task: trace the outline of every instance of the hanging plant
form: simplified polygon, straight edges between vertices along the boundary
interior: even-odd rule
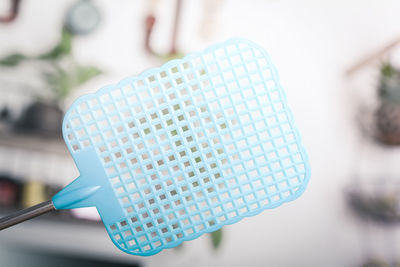
[[[377,138],[383,143],[389,145],[400,145],[400,71],[391,64],[387,62],[381,65],[378,90],[379,100],[379,106],[375,113],[376,117]]]

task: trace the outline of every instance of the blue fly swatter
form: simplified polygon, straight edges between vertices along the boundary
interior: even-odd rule
[[[80,172],[80,176],[54,196],[52,200],[24,210],[0,220],[0,230],[54,209],[68,209],[92,206],[96,207],[112,240],[118,248],[128,253],[139,255],[151,255],[222,227],[297,198],[305,189],[310,173],[308,160],[279,81],[278,75],[267,54],[260,46],[246,40],[234,39],[208,48],[203,52],[190,54],[182,59],[170,61],[160,68],[147,70],[138,76],[125,79],[116,85],[106,86],[94,94],[84,95],[75,102],[66,113],[63,125],[63,136]]]

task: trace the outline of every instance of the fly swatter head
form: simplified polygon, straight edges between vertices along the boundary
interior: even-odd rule
[[[81,182],[74,182],[66,188],[70,195],[83,191],[86,199],[84,204],[61,205],[56,196],[54,203],[61,208],[96,205],[112,241],[123,251],[138,255],[152,255],[166,248],[175,247],[183,241],[193,239],[204,233],[214,231],[223,226],[297,198],[304,190],[309,177],[308,161],[295,126],[276,72],[266,52],[254,43],[236,39],[210,47],[201,53],[193,53],[182,59],[170,61],[160,68],[149,70],[136,77],[126,79],[114,86],[107,86],[96,93],[79,98],[66,114],[63,127],[64,138],[81,174]]]

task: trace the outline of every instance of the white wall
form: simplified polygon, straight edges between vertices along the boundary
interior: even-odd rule
[[[343,189],[353,181],[354,160],[358,152],[357,131],[352,116],[357,103],[353,98],[349,82],[344,75],[344,71],[359,59],[386,44],[400,35],[399,19],[400,1],[349,1],[344,0],[326,1],[308,0],[294,1],[284,0],[256,1],[224,0],[220,6],[214,32],[206,38],[200,36],[200,25],[203,9],[198,0],[184,1],[180,46],[185,52],[203,49],[207,44],[233,37],[245,37],[262,45],[266,48],[277,67],[311,160],[312,178],[304,195],[296,201],[224,228],[225,234],[223,244],[218,252],[212,252],[207,236],[186,244],[181,251],[168,251],[142,260],[150,266],[266,266],[357,266],[364,260],[365,240],[357,220],[351,216],[345,205]],[[103,85],[116,82],[127,75],[136,73],[159,63],[155,60],[148,60],[142,49],[143,27],[144,14],[147,9],[146,1],[111,0],[94,1],[101,9],[104,20],[100,28],[90,36],[77,38],[74,54],[82,63],[97,63],[108,71],[105,75],[85,85],[74,97],[85,91],[94,91]],[[19,19],[11,25],[0,25],[0,56],[16,50],[36,54],[55,44],[65,8],[74,1],[26,0]],[[156,47],[160,50],[167,49],[169,21],[174,1],[164,0],[161,4],[161,21],[154,33]],[[378,252],[385,256],[384,241],[379,234],[372,236]]]

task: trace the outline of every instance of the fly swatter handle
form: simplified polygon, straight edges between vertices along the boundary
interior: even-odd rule
[[[28,208],[21,210],[9,215],[2,218],[0,218],[0,230],[2,230],[14,225],[30,219],[41,215],[48,212],[56,210],[51,200],[49,200]]]

